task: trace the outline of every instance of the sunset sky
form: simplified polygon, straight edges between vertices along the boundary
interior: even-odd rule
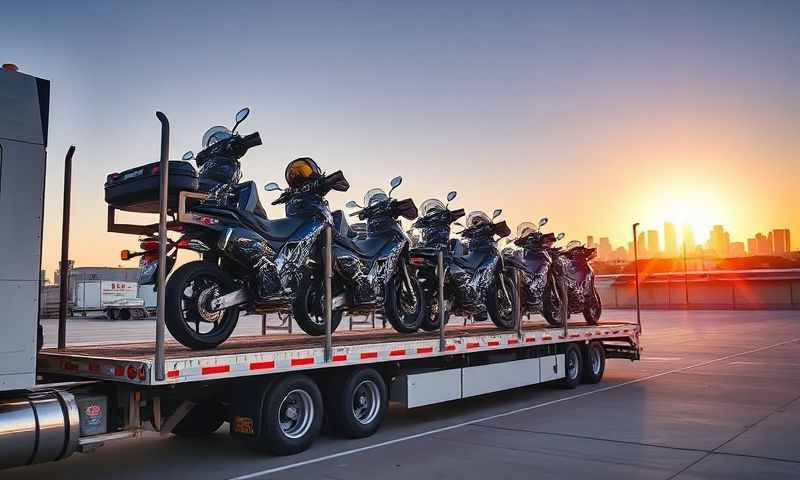
[[[243,159],[244,178],[263,184],[281,179],[286,162],[298,156],[313,156],[327,171],[342,169],[352,183],[351,191],[328,196],[335,208],[400,174],[406,179],[399,191],[418,200],[459,190],[455,204],[468,210],[503,208],[510,225],[548,215],[552,229],[583,240],[587,234],[610,236],[614,246],[628,243],[632,221],[660,229],[664,221],[689,222],[702,242],[712,223],[721,223],[740,241],[758,231],[788,226],[800,242],[800,2],[322,2],[175,2],[93,2],[34,2],[5,4],[0,32],[0,63],[15,62],[23,72],[50,79],[52,88],[43,267],[51,279],[59,254],[63,156],[69,144],[77,144],[74,171],[71,257],[80,265],[118,265],[119,249],[135,247],[135,237],[106,233],[103,188],[106,174],[157,160],[159,126],[153,112],[163,110],[172,123],[171,156],[176,159],[187,149],[198,151],[202,133],[213,124],[231,125],[235,111],[246,105],[253,109],[241,132],[260,131],[265,143]],[[261,191],[265,204],[274,194]]]

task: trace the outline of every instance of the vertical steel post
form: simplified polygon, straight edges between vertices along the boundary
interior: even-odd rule
[[[562,295],[562,299],[561,306],[562,310],[563,326],[563,336],[568,339],[568,324],[569,310],[568,301],[569,303],[568,294],[568,289],[567,282],[563,281],[561,285]]]
[[[639,226],[639,222],[632,224],[633,234],[634,258],[635,282],[636,308],[636,313],[637,323],[639,328],[641,334],[640,300],[639,283],[638,258],[637,228]]]
[[[72,161],[75,150],[75,145],[69,147],[65,160],[63,202],[61,260],[59,278],[59,311],[58,334],[58,349],[63,350],[66,346],[66,326],[67,306],[69,283],[69,270],[68,266],[71,198],[71,183]]]
[[[513,313],[515,320],[516,330],[518,338],[522,338],[522,311],[521,304],[523,299],[522,288],[521,289],[522,282],[520,278],[521,274],[519,270],[513,268],[514,276],[514,288],[516,289],[517,297],[517,302],[513,305],[514,309]]]
[[[683,259],[684,279],[685,301],[685,308],[688,309],[689,305],[688,282],[687,262],[686,255],[686,244],[684,240],[683,245]]]
[[[439,338],[439,347],[440,351],[444,352],[446,348],[445,334],[446,322],[445,320],[446,316],[446,308],[444,290],[445,273],[444,268],[444,255],[442,250],[440,249],[437,255],[437,272],[438,286],[439,316],[440,323]]]
[[[261,334],[262,336],[266,335],[267,331],[267,314],[265,313],[263,314],[262,315],[262,325]]]
[[[165,378],[165,298],[167,235],[167,219],[169,179],[169,122],[165,114],[161,112],[156,112],[156,116],[161,123],[160,177],[161,185],[159,197],[160,204],[159,217],[159,258],[157,286],[157,308],[155,366],[155,379],[162,382]]]
[[[332,230],[330,225],[326,225],[325,232],[324,261],[325,318],[325,361],[329,363],[332,359],[332,331],[331,327],[332,319],[332,264],[333,260],[332,255]]]

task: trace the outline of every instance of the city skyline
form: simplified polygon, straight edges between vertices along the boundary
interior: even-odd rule
[[[701,244],[696,243],[695,234],[690,225],[682,225],[682,235],[679,242],[676,225],[672,222],[664,222],[661,230],[654,229],[640,230],[637,237],[638,259],[661,258],[674,258],[682,256],[685,248],[686,255],[690,257],[704,257],[731,258],[760,255],[771,255],[780,256],[792,253],[791,232],[789,228],[774,228],[765,234],[758,232],[743,241],[732,240],[730,234],[723,225],[713,225],[706,241]],[[587,235],[586,246],[597,248],[598,252],[597,259],[601,261],[633,261],[633,241],[626,242],[627,246],[615,246],[607,236]]]

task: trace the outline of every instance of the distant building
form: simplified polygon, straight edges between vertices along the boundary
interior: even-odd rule
[[[747,251],[748,255],[757,255],[757,243],[756,238],[748,238],[747,241]]]
[[[714,225],[709,236],[709,249],[713,251],[716,256],[721,257],[727,257],[729,254],[729,248],[730,238],[729,233],[725,231],[722,225]]]
[[[664,246],[665,256],[669,258],[673,258],[678,256],[677,239],[677,234],[676,230],[675,225],[669,222],[664,222]]]
[[[776,255],[783,255],[787,254],[791,251],[790,238],[790,231],[787,229],[776,229],[772,231],[772,237],[773,253]]]
[[[770,238],[760,233],[755,234],[756,252],[757,255],[770,255],[773,253],[772,250],[771,233]]]
[[[637,254],[639,259],[648,258],[648,250],[646,242],[646,236],[644,232],[640,232],[637,239],[637,250],[638,248]]]
[[[745,248],[745,244],[742,242],[731,242],[729,245],[729,250],[728,257],[745,257],[746,255]]]
[[[654,258],[658,256],[661,250],[660,246],[659,237],[659,232],[656,230],[647,230],[647,247],[650,257]]]
[[[697,246],[695,240],[693,231],[690,225],[684,225],[683,227],[682,238],[687,254],[695,252]]]
[[[613,250],[610,241],[608,237],[602,237],[599,239],[598,250],[598,256],[599,260],[603,261],[607,261],[611,260],[612,252]]]
[[[595,248],[594,240],[594,236],[590,235],[586,237],[588,238],[587,239],[586,244],[587,248]]]

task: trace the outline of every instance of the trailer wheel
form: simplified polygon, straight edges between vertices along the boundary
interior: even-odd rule
[[[115,309],[110,309],[106,311],[106,315],[109,320],[116,320],[117,318],[117,313]]]
[[[328,416],[334,431],[348,438],[361,438],[369,436],[375,433],[382,423],[388,410],[388,395],[386,383],[380,374],[374,368],[361,368],[337,375],[329,385],[327,403],[331,411]]]
[[[119,312],[119,319],[123,320],[124,321],[130,320],[131,316],[131,312],[127,309],[122,308]]]
[[[289,455],[306,450],[320,431],[322,423],[323,407],[321,394],[315,382],[305,375],[291,375],[281,379],[270,388],[262,406],[261,426],[257,443],[258,447],[277,455]]]
[[[226,419],[225,410],[223,406],[216,402],[205,402],[195,405],[179,423],[173,428],[172,433],[178,436],[187,437],[195,437],[208,435],[217,431],[222,425]]]
[[[601,381],[604,373],[605,363],[605,352],[601,342],[593,341],[588,344],[584,350],[584,362],[583,383],[591,384],[595,384]]]
[[[561,381],[561,387],[568,389],[573,389],[581,382],[583,366],[583,356],[580,348],[572,342],[566,346],[564,356],[565,354],[565,376]]]

